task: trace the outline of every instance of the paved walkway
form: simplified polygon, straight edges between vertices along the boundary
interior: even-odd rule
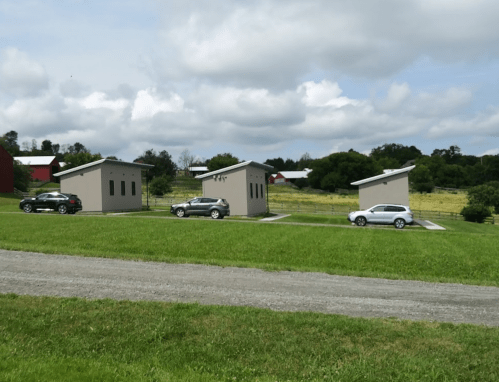
[[[274,216],[261,219],[259,220],[262,221],[273,221],[286,217],[291,216],[288,214],[278,214]]]
[[[447,230],[443,227],[438,225],[427,220],[423,220],[415,219],[414,221],[418,224],[429,230]]]

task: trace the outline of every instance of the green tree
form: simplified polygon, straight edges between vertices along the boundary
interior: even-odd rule
[[[370,156],[376,160],[380,160],[382,158],[391,158],[396,160],[399,165],[394,168],[398,168],[404,165],[407,161],[416,159],[423,155],[421,151],[414,146],[405,146],[400,144],[393,143],[389,144],[385,144],[381,146],[375,148],[371,150]]]
[[[382,157],[376,161],[383,169],[398,169],[400,166],[399,162],[397,159],[388,157]]]
[[[43,140],[41,146],[41,151],[46,152],[52,154],[53,154],[53,146],[51,141],[49,140]]]
[[[18,133],[17,132],[13,130],[9,132],[0,137],[0,145],[2,145],[13,157],[15,156],[19,156],[20,150],[20,148],[17,142],[18,137]]]
[[[67,170],[99,160],[103,159],[99,153],[95,154],[92,154],[88,152],[79,152],[81,153],[66,154],[64,157],[64,161],[66,164],[62,170]]]
[[[499,182],[491,182],[490,184],[486,184],[473,187],[468,190],[468,205],[462,209],[461,213],[467,221],[482,223],[485,219],[487,217],[491,216],[491,209],[494,208],[498,213],[499,209]]]
[[[150,182],[154,177],[159,177],[165,175],[171,178],[175,178],[177,166],[173,161],[171,155],[167,152],[163,150],[158,155],[153,149],[146,151],[140,156],[134,160],[134,162],[154,165],[155,166],[147,171],[147,178]]]
[[[357,187],[350,183],[363,179],[377,175],[382,174],[382,168],[373,158],[354,152],[344,152],[332,154],[327,157],[315,160],[311,165],[312,171],[308,176],[309,183],[313,188],[327,190],[332,192],[337,188],[353,189]]]
[[[300,171],[306,168],[310,168],[310,166],[313,161],[313,160],[309,154],[308,152],[304,154],[300,157],[300,158],[296,164],[296,169]]]
[[[14,187],[19,190],[25,192],[29,191],[29,187],[31,180],[31,175],[33,171],[29,165],[25,165],[21,164],[21,162],[14,160],[13,164],[14,180]]]
[[[414,169],[409,172],[409,180],[412,185],[413,189],[418,192],[424,192],[431,193],[434,187],[433,178],[430,171],[428,167],[424,165],[417,165]]]
[[[171,192],[172,191],[172,187],[171,185],[172,181],[170,177],[165,175],[154,178],[149,185],[149,188],[152,195],[162,196],[163,195]]]
[[[499,182],[489,182],[489,183],[473,187],[468,190],[468,200],[471,205],[481,204],[487,207],[493,207],[496,213],[499,213]]]
[[[211,172],[211,171],[215,171],[219,169],[231,166],[239,163],[239,159],[231,154],[229,153],[225,153],[223,154],[219,154],[210,159],[207,163],[208,170]]]

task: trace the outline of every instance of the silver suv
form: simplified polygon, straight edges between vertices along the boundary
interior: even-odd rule
[[[229,204],[225,199],[219,198],[196,197],[196,198],[187,201],[179,204],[175,204],[171,206],[170,212],[179,217],[187,217],[190,215],[199,215],[210,216],[214,219],[222,219],[226,216],[230,216],[230,208]]]
[[[358,226],[364,226],[368,223],[387,224],[394,224],[395,228],[400,229],[404,228],[406,224],[413,224],[413,214],[408,206],[393,204],[380,204],[363,211],[356,211],[349,214],[347,219]]]

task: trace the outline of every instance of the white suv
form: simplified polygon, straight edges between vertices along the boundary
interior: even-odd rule
[[[368,223],[385,224],[394,224],[395,228],[400,229],[404,228],[406,224],[413,224],[413,214],[408,206],[393,204],[380,204],[363,211],[356,211],[349,214],[347,219],[351,222],[359,226],[364,226]]]

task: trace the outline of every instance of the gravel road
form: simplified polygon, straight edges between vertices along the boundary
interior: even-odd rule
[[[481,324],[489,326],[499,326],[499,288],[365,278],[337,276],[320,273],[285,272],[267,272],[262,270],[198,265],[127,261],[99,258],[91,258],[0,250],[0,293],[95,298],[102,298],[180,302],[197,302],[203,304],[251,306],[281,311],[312,311],[361,317],[397,317],[402,319]]]

